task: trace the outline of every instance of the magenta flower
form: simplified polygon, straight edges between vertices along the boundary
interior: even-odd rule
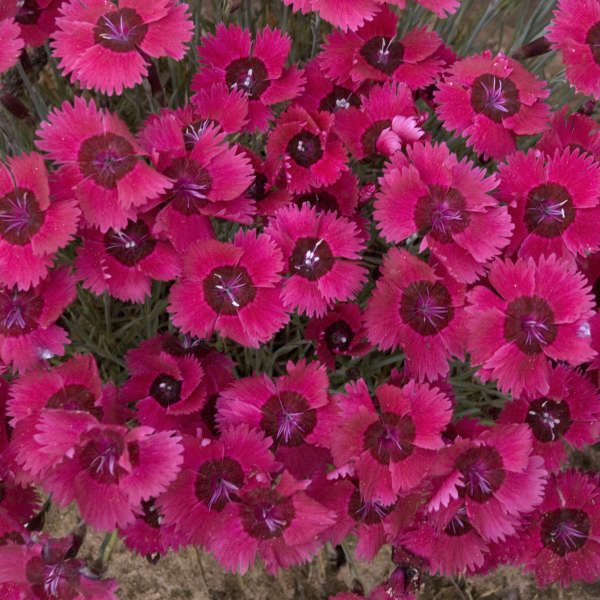
[[[341,83],[349,76],[353,81],[360,82],[371,80],[385,82],[391,79],[405,83],[411,89],[415,90],[429,86],[443,69],[445,64],[436,52],[443,43],[438,34],[425,28],[416,28],[397,40],[398,16],[385,6],[374,17],[354,32],[333,31],[328,37],[326,46],[320,55],[321,67],[330,78]]]
[[[41,361],[56,355],[62,356],[64,352],[64,345],[70,342],[65,330],[54,323],[63,311],[76,297],[75,279],[66,266],[50,272],[48,276],[37,285],[27,291],[20,291],[15,288],[0,288],[0,357],[6,364],[11,364],[19,371],[40,366]]]
[[[465,348],[466,327],[464,311],[464,287],[451,278],[438,275],[433,268],[404,249],[391,248],[384,258],[380,278],[371,296],[365,314],[369,340],[379,345],[380,350],[392,349],[401,346],[406,356],[405,368],[420,380],[426,379],[430,381],[447,376],[449,370],[448,359],[454,356],[463,356]]]
[[[384,505],[394,505],[398,493],[406,493],[417,487],[427,475],[435,456],[434,450],[443,447],[441,433],[451,419],[451,404],[447,397],[438,390],[427,385],[412,382],[401,388],[387,384],[380,385],[376,391],[379,412],[375,407],[369,395],[365,382],[361,380],[346,385],[347,397],[338,395],[336,399],[339,409],[338,423],[329,436],[335,466],[340,467],[349,462],[353,462],[361,497],[370,502],[378,502]]]
[[[575,471],[567,471],[551,477],[548,483],[544,500],[530,519],[531,526],[520,535],[525,547],[524,552],[525,572],[535,572],[537,584],[542,587],[556,581],[563,586],[568,586],[572,580],[595,582],[600,574],[600,526],[599,489],[596,477]]]
[[[191,105],[187,105],[177,111],[177,114],[185,126],[184,137],[188,147],[196,142],[195,137],[205,122],[215,122],[227,133],[238,132],[247,125],[248,103],[244,93],[241,89],[229,89],[226,84],[221,82],[200,89],[191,99]]]
[[[113,114],[97,108],[92,99],[88,105],[83,99],[76,97],[73,106],[64,101],[61,110],[53,109],[37,134],[41,138],[37,143],[38,148],[49,153],[51,159],[66,166],[59,173],[65,180],[66,188],[73,188],[87,223],[98,228],[104,233],[111,228],[118,230],[126,227],[128,219],[135,220],[138,208],[165,190],[169,184],[169,179],[150,168],[142,159],[144,153],[130,133],[123,121]]]
[[[74,263],[77,277],[83,281],[83,286],[99,296],[106,290],[112,296],[124,301],[143,302],[146,296],[150,296],[152,280],[171,281],[180,275],[182,267],[182,259],[168,241],[159,240],[151,234],[152,219],[141,216],[137,221],[128,221],[127,226],[120,230],[110,229],[103,234],[96,229],[84,229],[80,233],[84,244],[77,249],[77,256]]]
[[[600,246],[600,199],[597,191],[600,184],[600,167],[589,154],[583,154],[576,150],[565,149],[550,156],[531,150],[526,154],[514,153],[499,168],[500,177],[499,197],[509,205],[509,211],[515,224],[515,231],[507,253],[537,259],[541,256],[553,254],[571,261],[577,255],[582,256],[597,251]]]
[[[593,299],[583,276],[576,272],[572,264],[552,256],[537,261],[520,259],[515,262],[495,260],[489,272],[489,283],[496,293],[485,286],[477,286],[468,293],[468,346],[472,363],[482,365],[477,374],[483,380],[497,380],[501,391],[509,391],[517,397],[524,392],[530,396],[546,395],[549,389],[550,359],[565,361],[574,366],[591,360],[596,354],[590,345],[589,320],[593,314]]]
[[[87,0],[83,3],[77,0],[62,3],[60,17],[56,19],[57,30],[53,34],[54,41],[51,45],[65,75],[71,75],[72,83],[78,82],[83,88],[94,89],[107,94],[121,94],[122,90],[141,83],[151,59],[166,56],[181,60],[186,52],[186,44],[192,37],[193,24],[186,3],[177,3],[172,0],[116,0],[112,3],[101,0]]]
[[[371,158],[392,145],[388,142],[383,146],[378,143],[384,131],[384,138],[388,137],[396,120],[396,129],[399,133],[394,134],[395,149],[418,140],[423,134],[422,130],[417,126],[419,116],[410,89],[403,83],[392,82],[381,86],[372,86],[367,95],[362,97],[362,105],[360,109],[353,106],[336,112],[334,129],[355,159]]]
[[[217,420],[220,427],[245,423],[252,427],[263,430],[264,434],[270,436],[276,445],[289,446],[299,446],[305,443],[318,443],[324,433],[319,417],[329,402],[327,391],[329,383],[325,367],[317,362],[307,363],[303,361],[296,364],[288,362],[286,367],[287,373],[272,380],[264,374],[257,375],[239,380],[222,392],[217,402]]]
[[[0,51],[0,73],[2,73],[10,68],[17,62],[20,52],[24,45],[23,39],[20,36],[20,29],[17,23],[12,19],[0,13],[0,37],[3,41]]]
[[[374,204],[374,219],[387,241],[399,243],[418,232],[423,237],[419,251],[429,249],[455,279],[464,283],[471,283],[485,272],[485,268],[509,242],[512,226],[508,213],[489,193],[498,184],[495,177],[485,177],[485,172],[465,160],[459,161],[443,143],[437,146],[417,143],[407,148],[407,155],[396,153],[386,168],[380,181],[381,189]]]
[[[242,495],[270,481],[270,473],[275,470],[276,463],[269,449],[273,440],[257,430],[244,425],[223,427],[221,438],[205,444],[194,438],[185,438],[185,462],[177,478],[157,502],[165,518],[165,524],[174,527],[181,543],[206,544],[212,536],[225,535],[231,510],[224,510],[230,508],[232,503],[239,503]]]
[[[293,205],[280,209],[264,231],[273,238],[282,251],[284,260],[287,264],[287,272],[290,276],[285,282],[281,295],[285,307],[289,310],[297,309],[308,316],[322,316],[334,302],[350,300],[362,286],[366,277],[366,269],[358,264],[359,253],[364,248],[364,242],[359,239],[358,232],[354,224],[346,218],[337,216],[332,212],[317,212],[316,208],[305,203],[300,207]]]
[[[6,165],[0,166],[0,284],[9,287],[15,285],[20,289],[26,290],[46,276],[51,265],[54,253],[60,248],[66,246],[75,234],[80,213],[73,199],[51,199],[47,170],[40,154],[33,154],[8,158]]]
[[[538,134],[547,128],[549,106],[542,100],[550,94],[544,87],[544,82],[539,80],[516,61],[500,53],[494,57],[488,49],[480,55],[471,56],[455,62],[434,96],[438,104],[437,113],[447,129],[461,134],[477,153],[482,153],[484,157],[499,160],[516,150],[516,136]]]
[[[27,46],[34,47],[42,46],[56,29],[55,20],[59,13],[60,0],[5,0],[0,7],[0,20],[13,17],[20,30],[20,35]]]
[[[309,191],[310,186],[317,187],[330,185],[337,181],[346,167],[346,157],[342,145],[333,131],[334,115],[326,112],[308,112],[299,105],[291,105],[279,118],[276,125],[270,133],[267,142],[267,155],[266,168],[270,176],[277,177],[281,171],[285,178],[285,185],[291,193],[304,193]]]
[[[533,435],[533,452],[544,459],[546,467],[550,472],[559,472],[562,463],[567,463],[567,448],[581,448],[585,445],[595,443],[600,436],[600,396],[597,389],[590,379],[577,371],[559,364],[549,372],[549,391],[540,397],[522,398],[506,404],[497,420],[498,423],[528,423]]]
[[[335,370],[336,366],[335,359],[336,355],[357,357],[365,354],[372,349],[372,345],[365,340],[367,332],[360,308],[357,304],[343,303],[338,303],[326,313],[324,317],[311,319],[307,324],[305,330],[306,338],[314,340],[317,344],[317,357],[331,370]]]
[[[304,83],[303,73],[295,67],[284,68],[291,45],[291,38],[279,31],[265,27],[253,41],[249,31],[233,25],[227,27],[223,24],[218,24],[215,35],[202,37],[198,52],[201,67],[192,80],[191,90],[201,93],[205,89],[216,83],[225,84],[229,90],[241,90],[247,99],[248,113],[247,130],[252,131],[256,129],[265,130],[272,115],[271,106],[278,103],[293,100],[302,90]]]
[[[283,263],[280,250],[268,236],[251,231],[245,233],[239,230],[232,243],[213,241],[200,241],[190,247],[185,257],[183,276],[171,289],[168,311],[172,313],[172,322],[184,332],[200,337],[208,337],[215,331],[246,346],[258,347],[259,343],[268,341],[288,320],[280,299],[278,286]]]
[[[577,92],[592,96],[596,99],[600,98],[600,2],[596,0],[587,0],[583,2],[576,0],[560,0],[555,10],[547,38],[553,43],[553,47],[561,51],[563,62],[566,68],[566,77]]]

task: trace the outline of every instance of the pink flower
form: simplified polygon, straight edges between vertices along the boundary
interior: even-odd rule
[[[69,243],[77,229],[79,211],[73,199],[51,199],[47,172],[42,156],[36,153],[14,157],[9,157],[6,165],[0,165],[0,284],[10,287],[15,285],[20,289],[26,290],[46,276],[55,252]]]
[[[417,143],[407,148],[406,155],[399,153],[393,156],[391,164],[387,165],[380,181],[381,189],[374,204],[374,218],[386,239],[392,242],[402,242],[411,235],[418,233],[423,236],[419,251],[429,249],[446,268],[451,275],[462,283],[471,283],[485,272],[485,268],[509,242],[512,225],[506,208],[501,206],[489,193],[497,185],[496,177],[485,177],[485,172],[464,160],[460,161],[450,152],[445,144],[433,145]]]
[[[283,263],[280,251],[268,236],[251,231],[245,232],[239,230],[232,243],[213,241],[200,241],[190,247],[185,257],[183,276],[171,289],[168,311],[172,313],[172,322],[184,332],[201,337],[208,337],[215,331],[246,346],[258,347],[259,343],[268,341],[288,320],[280,299],[278,286]]]
[[[432,381],[441,376],[445,377],[449,373],[448,359],[454,356],[463,356],[465,347],[464,287],[449,277],[442,277],[430,266],[404,249],[391,248],[384,258],[380,278],[371,296],[365,314],[369,340],[384,350],[402,347],[406,356],[405,368],[420,380]]]
[[[205,121],[214,122],[220,125],[223,131],[230,133],[238,132],[247,125],[248,103],[243,90],[235,88],[229,89],[226,84],[220,82],[209,86],[201,88],[191,99],[192,104],[185,106],[177,111],[178,116],[184,123],[186,127],[184,134],[188,147],[193,146],[196,140],[194,135],[201,127]]]
[[[83,281],[83,286],[100,296],[105,290],[114,297],[124,301],[143,302],[146,296],[150,296],[152,279],[163,281],[171,281],[180,275],[182,267],[182,259],[168,241],[156,239],[151,233],[152,219],[140,217],[137,221],[128,221],[127,226],[119,230],[110,229],[104,234],[95,229],[85,229],[80,232],[84,244],[78,248],[75,262],[76,276]]]
[[[270,133],[267,142],[267,158],[266,165],[268,173],[274,178],[282,171],[287,189],[293,193],[304,193],[309,191],[310,186],[319,187],[335,183],[346,168],[346,158],[342,145],[332,130],[334,118],[330,112],[308,112],[299,105],[291,105],[279,118],[276,125]]]
[[[501,175],[498,197],[509,205],[509,211],[515,224],[515,231],[507,253],[537,259],[541,256],[555,254],[570,261],[577,255],[582,256],[597,251],[600,246],[600,210],[598,192],[600,184],[600,167],[590,155],[565,148],[562,152],[556,151],[551,157],[532,150],[526,154],[514,153],[498,168]]]
[[[482,365],[477,374],[483,381],[498,379],[498,387],[503,391],[509,391],[517,397],[524,392],[529,395],[544,395],[549,391],[550,359],[565,361],[572,365],[578,365],[592,359],[596,354],[590,345],[589,320],[593,314],[593,299],[583,276],[577,272],[571,264],[552,255],[536,261],[520,259],[515,262],[495,260],[488,275],[490,287],[477,286],[469,292],[468,299],[471,305],[467,307],[469,336],[468,345],[472,363]]]
[[[39,366],[42,361],[56,355],[63,356],[65,346],[69,341],[66,330],[54,324],[63,311],[76,297],[75,279],[66,266],[50,272],[48,276],[37,285],[27,291],[0,287],[0,358],[6,363],[10,363],[19,371]]]
[[[73,188],[87,223],[100,229],[103,233],[112,228],[117,230],[126,227],[128,219],[135,220],[138,208],[165,190],[169,184],[169,180],[149,167],[141,158],[145,154],[131,134],[123,121],[113,114],[97,108],[92,99],[88,105],[83,99],[76,97],[73,106],[64,101],[61,109],[52,111],[37,133],[41,139],[37,142],[38,147],[49,154],[51,159],[66,166],[58,174],[65,180],[65,185]]]
[[[437,33],[429,31],[425,28],[416,28],[397,40],[397,32],[398,16],[387,7],[383,7],[374,17],[354,32],[335,31],[328,36],[326,45],[320,56],[322,68],[330,78],[341,83],[349,76],[354,81],[360,82],[370,80],[386,82],[391,79],[402,82],[413,90],[426,87],[433,82],[443,69],[445,63],[439,56],[433,56],[443,43]]]
[[[600,511],[599,507],[600,491],[595,477],[575,471],[567,471],[551,477],[548,483],[544,500],[530,519],[531,526],[520,535],[525,545],[524,558],[526,572],[534,571],[538,586],[544,586],[556,581],[563,586],[568,586],[572,580],[595,582],[600,574]]]
[[[17,62],[20,52],[24,45],[23,39],[20,36],[20,29],[17,23],[12,19],[0,14],[0,37],[3,41],[0,51],[0,73],[2,73],[10,68]]]
[[[20,30],[20,35],[27,46],[34,47],[38,47],[45,43],[54,32],[56,28],[55,21],[59,13],[60,0],[4,0],[0,9],[0,19],[13,17]]]
[[[273,238],[283,253],[283,258],[287,263],[287,272],[290,276],[285,282],[281,295],[285,307],[289,310],[296,308],[309,316],[322,316],[335,301],[346,301],[359,291],[366,278],[366,269],[358,264],[359,253],[363,248],[364,243],[359,239],[357,230],[354,224],[346,218],[337,216],[332,212],[317,212],[316,208],[305,203],[300,207],[293,205],[280,209],[264,231]]]
[[[57,30],[53,35],[54,41],[51,45],[65,76],[70,74],[73,84],[76,80],[83,88],[94,89],[107,94],[121,94],[122,90],[142,82],[142,77],[146,76],[150,58],[169,56],[177,60],[183,59],[186,49],[185,44],[191,39],[193,26],[190,14],[186,12],[189,5],[168,0],[117,0],[113,3],[102,0],[86,0],[85,4],[76,0],[71,0],[61,5],[61,15],[56,21]]]
[[[591,95],[596,99],[600,98],[600,2],[596,0],[560,0],[555,10],[547,38],[553,43],[553,47],[561,51],[563,63],[566,67],[566,77],[576,91],[587,95]]]
[[[229,90],[241,90],[246,98],[248,109],[248,122],[245,129],[252,131],[256,129],[265,130],[272,115],[271,105],[278,103],[293,100],[302,89],[304,82],[303,74],[296,67],[284,68],[290,50],[291,42],[290,38],[282,32],[265,27],[253,41],[249,30],[242,30],[239,26],[219,24],[214,36],[206,36],[202,38],[198,51],[201,67],[192,80],[191,89],[200,93],[204,89],[216,83],[225,84]]]
[[[516,136],[538,134],[547,128],[549,106],[542,100],[550,94],[544,87],[544,82],[540,81],[517,62],[501,53],[494,57],[488,49],[481,55],[471,56],[455,62],[434,97],[438,104],[437,113],[447,130],[456,132],[466,138],[467,143],[478,153],[482,153],[484,157],[499,160],[516,150]]]

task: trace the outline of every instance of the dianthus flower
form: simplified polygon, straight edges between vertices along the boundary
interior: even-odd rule
[[[248,111],[248,122],[245,128],[252,132],[256,129],[265,130],[272,115],[271,105],[278,103],[293,100],[303,88],[304,82],[303,74],[294,66],[284,69],[291,45],[291,39],[280,31],[265,27],[253,40],[249,31],[238,26],[218,24],[215,35],[202,37],[198,52],[200,68],[193,78],[190,90],[199,92],[215,83],[225,84],[230,90],[241,90],[247,99]]]
[[[549,391],[541,397],[522,398],[505,404],[502,412],[497,419],[497,423],[528,423],[533,435],[533,452],[543,458],[549,472],[559,472],[562,463],[567,461],[567,448],[581,448],[587,444],[594,444],[600,436],[600,396],[593,382],[586,376],[568,367],[559,364],[549,372]]]
[[[191,99],[191,103],[176,111],[185,128],[184,136],[189,150],[195,144],[197,134],[206,122],[216,122],[224,132],[229,133],[237,132],[244,128],[247,123],[248,109],[248,104],[243,91],[235,88],[229,89],[225,83],[220,82],[200,89]]]
[[[373,86],[366,95],[361,97],[362,104],[360,108],[352,106],[336,112],[334,129],[350,152],[354,159],[372,158],[389,145],[382,147],[377,144],[384,130],[389,133],[396,119],[396,129],[400,135],[395,134],[398,150],[400,146],[399,142],[406,144],[416,141],[424,134],[418,125],[418,114],[411,91],[405,84],[393,82],[388,84]],[[403,124],[403,128],[398,127]]]
[[[69,185],[73,187],[84,217],[88,224],[97,227],[104,233],[111,228],[118,230],[126,227],[128,219],[135,220],[138,208],[165,190],[169,184],[169,179],[155,171],[142,160],[144,153],[119,117],[96,107],[92,99],[88,104],[82,98],[76,97],[73,106],[64,101],[61,110],[56,109],[48,115],[48,120],[43,122],[37,133],[41,139],[36,142],[38,147],[49,154],[50,158],[64,165],[62,173]]]
[[[64,75],[70,75],[73,83],[78,82],[83,88],[94,89],[107,94],[121,94],[122,90],[142,82],[152,58],[169,56],[177,60],[183,59],[186,49],[185,45],[192,37],[193,24],[186,4],[168,0],[87,0],[83,3],[77,0],[62,3],[60,17],[56,19],[57,30],[53,34],[54,41],[51,45],[55,56],[60,59],[58,67],[64,69]]]
[[[310,186],[319,187],[335,183],[346,168],[346,158],[343,147],[333,130],[334,116],[327,112],[308,112],[299,105],[293,105],[280,115],[276,125],[270,133],[267,142],[267,172],[274,177],[283,172],[287,189],[293,193],[304,193],[310,190]]]
[[[158,501],[167,525],[173,526],[178,533],[181,543],[204,544],[213,536],[225,535],[230,510],[224,510],[233,502],[240,502],[240,497],[248,491],[270,482],[271,473],[276,467],[275,460],[269,449],[273,441],[259,430],[242,425],[224,427],[220,438],[209,443],[190,437],[184,438],[185,456],[183,467],[176,479]]]
[[[358,264],[359,253],[365,245],[359,238],[357,228],[351,221],[332,212],[317,212],[316,208],[305,203],[300,207],[293,205],[280,209],[264,231],[273,238],[283,253],[283,258],[288,264],[284,272],[291,275],[285,282],[281,295],[285,307],[289,310],[297,309],[308,316],[322,316],[335,301],[347,301],[360,289],[366,278],[366,269]]]
[[[27,46],[34,47],[40,46],[46,42],[56,29],[55,20],[59,13],[60,0],[4,0],[0,9],[0,20],[7,18],[13,18],[20,30],[20,35]]]
[[[566,77],[576,91],[587,95],[591,95],[596,99],[600,98],[600,2],[596,0],[559,0],[547,36],[554,48],[561,51],[563,63],[566,67]]]
[[[0,14],[0,39],[2,39],[2,46],[0,50],[0,73],[2,73],[10,68],[17,62],[20,52],[24,45],[23,39],[20,36],[20,29],[16,22],[12,18],[8,18]]]
[[[438,104],[437,113],[445,128],[462,135],[477,153],[482,153],[485,158],[502,159],[516,149],[516,136],[538,134],[547,128],[549,106],[543,101],[549,94],[543,82],[530,73],[517,61],[502,54],[493,57],[490,50],[486,50],[480,55],[467,57],[455,62],[434,96]]]
[[[171,289],[168,311],[172,313],[172,322],[184,332],[201,337],[208,337],[215,331],[246,346],[258,347],[259,343],[268,341],[288,320],[279,296],[280,273],[283,263],[280,250],[268,236],[251,231],[245,232],[239,230],[232,243],[225,243],[214,240],[197,242],[189,248],[185,257],[183,276]]]
[[[77,256],[74,263],[76,275],[83,282],[83,286],[99,296],[106,290],[112,296],[121,300],[141,303],[151,292],[151,283],[153,279],[161,281],[172,281],[181,274],[181,258],[168,241],[158,239],[151,234],[152,219],[141,217],[134,221],[128,221],[127,226],[117,230],[111,228],[104,234],[95,229],[87,228],[79,232],[84,244],[77,249]]]
[[[441,433],[451,419],[451,405],[449,399],[438,390],[427,385],[412,382],[401,388],[390,384],[380,385],[376,391],[379,412],[375,408],[364,381],[360,380],[346,385],[348,397],[337,396],[339,411],[338,423],[330,435],[331,450],[337,468],[352,461],[358,478],[361,497],[372,502],[376,501],[384,505],[394,505],[398,492],[406,493],[418,486],[427,475],[435,456],[434,450],[443,447]]]
[[[364,355],[372,349],[372,345],[365,340],[367,332],[360,308],[357,304],[345,303],[338,303],[322,317],[311,319],[307,324],[305,330],[306,339],[311,339],[317,342],[317,356],[329,369],[336,370],[335,355],[356,357]]]
[[[449,373],[448,359],[454,356],[463,356],[465,348],[464,286],[448,276],[441,277],[432,267],[404,249],[391,248],[384,258],[379,279],[369,301],[365,314],[369,340],[379,345],[381,351],[401,346],[406,356],[405,368],[420,380],[426,379],[432,381],[441,376],[445,377]]]
[[[50,272],[48,276],[37,285],[27,291],[0,287],[0,357],[6,364],[11,364],[19,371],[39,366],[43,360],[56,355],[63,356],[65,346],[69,341],[66,330],[54,324],[65,308],[76,298],[75,280],[67,267],[63,267]]]
[[[46,276],[55,252],[68,244],[76,231],[80,212],[74,200],[51,199],[47,172],[42,156],[36,153],[14,157],[9,157],[6,165],[0,165],[0,284],[9,287],[15,285],[20,289],[26,289],[39,283],[40,279]]]
[[[595,582],[600,574],[600,490],[596,478],[584,473],[573,471],[567,471],[551,477],[546,488],[546,493],[542,503],[530,519],[531,526],[521,534],[521,539],[525,547],[523,560],[525,572],[534,572],[538,586],[545,586],[555,581],[566,587],[573,580]]]
[[[158,496],[176,477],[183,460],[181,438],[170,431],[157,432],[148,427],[140,426],[130,430],[122,426],[100,424],[93,416],[80,412],[47,411],[41,417],[37,427],[36,441],[41,445],[39,461],[45,460],[47,468],[43,471],[42,484],[62,508],[76,499],[82,518],[93,528],[101,530],[111,530],[118,526],[123,528],[135,519],[134,510],[140,506],[141,501]]]
[[[140,137],[143,145],[152,156],[157,170],[172,181],[156,202],[161,202],[152,231],[167,237],[179,252],[184,252],[194,242],[201,239],[212,239],[214,235],[209,216],[250,224],[255,210],[252,199],[241,194],[251,185],[252,168],[246,156],[225,142],[225,134],[211,121],[203,120],[198,123],[189,123],[178,113],[171,111],[163,111],[160,116],[151,117],[146,123]]]
[[[429,249],[455,279],[464,283],[471,283],[484,273],[486,265],[508,244],[512,226],[506,207],[501,206],[489,193],[498,184],[495,177],[485,177],[485,171],[464,160],[460,161],[448,149],[444,143],[436,145],[416,143],[406,149],[406,155],[396,152],[380,180],[381,189],[374,204],[374,219],[387,241],[399,243],[417,232],[423,237],[419,251]]]
[[[472,363],[482,365],[477,374],[483,381],[497,379],[501,391],[510,391],[516,398],[523,392],[529,395],[545,395],[549,389],[550,359],[565,361],[574,366],[592,359],[596,354],[590,345],[589,320],[593,314],[593,299],[584,277],[575,270],[572,264],[553,255],[537,260],[521,259],[514,262],[495,259],[488,276],[490,286],[496,293],[486,286],[477,286],[468,293],[468,346]]]
[[[557,149],[551,157],[532,150],[525,154],[518,152],[508,157],[506,163],[499,165],[500,183],[498,194],[500,199],[506,202],[515,225],[515,232],[506,253],[537,259],[541,256],[553,254],[568,260],[597,251],[600,246],[600,199],[597,194],[600,183],[600,167],[589,154],[566,148],[560,153]]]
[[[438,34],[425,28],[416,28],[397,40],[398,16],[387,7],[383,7],[372,20],[368,21],[354,33],[335,31],[328,36],[326,45],[319,58],[323,69],[330,78],[341,83],[349,76],[353,80],[359,82],[370,80],[386,82],[391,79],[403,82],[412,90],[424,88],[431,84],[444,68],[445,63],[436,52],[443,43]]]

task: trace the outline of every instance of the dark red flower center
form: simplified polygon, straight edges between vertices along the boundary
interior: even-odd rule
[[[478,113],[483,114],[498,124],[505,118],[513,115],[518,112],[520,107],[519,94],[518,90],[514,83],[508,78],[503,78],[488,73],[480,76],[475,79],[472,86],[471,99],[471,104],[474,110]]]
[[[536,439],[541,442],[550,442],[555,441],[569,430],[572,423],[569,406],[566,402],[558,401],[548,398],[539,398],[531,403],[524,422],[529,424]]]
[[[165,409],[181,400],[180,396],[182,384],[182,382],[167,374],[161,373],[152,382],[149,392],[152,397]]]
[[[392,75],[397,68],[403,63],[404,47],[401,42],[382,36],[375,36],[367,41],[360,49],[360,54],[368,64],[388,75]]]
[[[173,356],[179,357],[188,356],[193,356],[199,359],[204,358],[210,351],[210,346],[198,339],[193,337],[188,334],[185,334],[182,339],[174,335],[167,335],[164,339],[161,345],[162,349]]]
[[[251,100],[258,100],[270,85],[270,81],[268,78],[268,72],[262,60],[254,57],[240,58],[233,61],[226,67],[225,77],[227,86],[232,90],[240,90],[246,94]]]
[[[374,422],[366,429],[363,439],[363,448],[371,453],[372,457],[380,463],[387,465],[391,462],[396,462],[403,460],[412,454],[414,447],[412,443],[415,436],[415,426],[411,418],[406,415],[402,416],[389,412],[384,412],[378,421]]]
[[[361,104],[360,98],[352,91],[342,86],[334,85],[332,91],[323,97],[319,105],[319,110],[321,111],[336,112],[337,110],[346,109],[352,106],[359,108]]]
[[[575,218],[576,211],[569,193],[563,186],[557,183],[547,183],[534,187],[528,194],[526,203],[524,219],[527,230],[543,237],[549,238],[560,236]]]
[[[286,151],[299,166],[307,168],[322,158],[323,154],[323,150],[321,146],[321,142],[318,136],[305,130],[303,130],[291,138],[286,147]]]
[[[99,18],[93,31],[94,35],[94,42],[102,46],[115,52],[123,53],[132,51],[142,42],[146,34],[148,27],[134,9],[130,8],[123,8],[103,15]]]
[[[541,353],[544,346],[552,343],[557,336],[557,327],[554,323],[554,315],[548,303],[542,298],[535,296],[523,296],[512,301],[507,307],[504,328],[505,339],[509,342],[514,342],[521,351],[529,355]]]
[[[595,24],[588,30],[585,41],[589,45],[594,61],[600,66],[600,22]]]
[[[204,462],[198,469],[195,484],[195,496],[211,510],[222,511],[228,503],[237,498],[237,493],[244,483],[244,472],[237,460],[227,457]]]
[[[354,332],[348,323],[342,319],[338,319],[325,329],[324,337],[328,348],[332,353],[338,353],[347,351],[354,337]]]
[[[240,511],[240,518],[245,531],[254,538],[265,540],[280,537],[285,529],[290,525],[295,516],[295,510],[291,498],[285,497],[274,490],[258,488],[249,492],[244,496]]]
[[[451,296],[445,286],[439,282],[434,283],[424,280],[410,283],[403,293],[400,304],[400,315],[403,321],[422,336],[436,335],[449,324],[454,315]]]
[[[208,195],[212,186],[212,181],[209,172],[192,159],[183,157],[174,159],[164,173],[168,177],[172,178],[175,182],[165,195],[175,210],[185,215],[197,214],[208,200]]]
[[[306,237],[304,238],[299,238],[289,259],[289,270],[291,274],[297,274],[311,281],[315,281],[326,274],[333,266],[334,262],[334,258],[330,248],[325,240],[312,237]]]
[[[391,127],[392,123],[390,119],[383,119],[375,122],[368,127],[361,136],[361,146],[366,157],[369,157],[378,154],[376,143],[382,131],[387,128]]]
[[[26,292],[5,290],[0,292],[0,334],[7,336],[18,336],[30,333],[38,327],[38,320],[41,314],[44,304],[43,299],[35,294],[32,289]]]
[[[415,223],[422,235],[427,233],[436,240],[443,243],[450,243],[453,239],[452,235],[464,230],[469,224],[469,214],[466,210],[466,200],[460,191],[454,188],[446,188],[436,185],[430,185],[429,194],[420,198],[416,204],[414,214]]]
[[[119,460],[124,451],[124,441],[121,435],[117,432],[109,430],[105,431],[95,428],[86,433],[81,437],[87,440],[85,444],[78,452],[78,457],[81,468],[87,471],[89,476],[100,483],[111,484],[117,484],[120,476],[126,471],[119,464]]]
[[[39,205],[34,195],[29,189],[18,188],[0,199],[0,236],[9,243],[22,246],[28,243],[33,235],[37,233],[44,222],[44,212],[40,210]]]
[[[204,295],[206,301],[216,313],[229,316],[236,315],[239,310],[254,300],[256,289],[245,267],[239,266],[224,266],[213,269],[203,282]]]
[[[132,145],[123,137],[110,132],[92,136],[83,141],[79,150],[78,159],[80,170],[83,175],[92,179],[99,185],[108,189],[116,189],[117,181],[121,179],[135,167],[137,160]]]
[[[556,509],[556,510],[543,514],[541,522],[541,540],[544,546],[550,548],[553,552],[561,557],[568,553],[576,551],[586,543],[590,529],[590,521],[586,512],[579,509]]]
[[[88,388],[80,384],[67,384],[49,398],[46,403],[46,408],[55,409],[60,409],[70,411],[84,411],[94,415],[97,419],[101,419],[103,412],[101,407],[96,407],[94,395]]]
[[[22,25],[35,25],[38,21],[42,11],[37,4],[36,0],[21,0],[21,2],[17,3],[18,9],[15,17],[15,21]]]
[[[444,532],[448,535],[454,537],[459,537],[469,532],[473,528],[466,514],[466,507],[461,506],[457,511],[453,517],[448,523],[444,529]]]
[[[259,202],[265,198],[267,194],[266,190],[268,181],[267,177],[263,173],[257,172],[254,177],[253,183],[247,188],[245,192],[245,196],[246,196],[258,202]]]
[[[79,596],[79,589],[80,569],[82,565],[82,561],[75,559],[54,561],[49,563],[40,556],[32,557],[27,563],[25,570],[26,577],[31,585],[31,590],[35,596],[41,600],[73,600]]]
[[[455,468],[459,470],[463,477],[463,485],[459,487],[461,494],[466,494],[476,502],[483,503],[490,499],[505,479],[505,473],[501,456],[493,446],[482,445],[465,451],[458,457],[455,463]]]
[[[155,498],[152,497],[148,500],[142,500],[141,505],[143,512],[142,518],[144,522],[153,528],[158,529],[160,528],[162,521],[164,517],[160,512],[159,508],[156,504]]]
[[[157,242],[150,234],[148,226],[143,221],[139,220],[135,222],[130,221],[125,229],[117,231],[111,229],[104,234],[104,245],[107,252],[123,265],[130,267],[134,266],[153,252]]]
[[[318,211],[328,211],[339,212],[338,202],[334,196],[325,191],[317,191],[303,194],[294,197],[294,203],[301,207],[303,203],[307,202],[312,206],[316,207]]]
[[[387,506],[375,500],[363,500],[358,489],[356,489],[351,496],[349,501],[348,510],[350,517],[357,521],[361,521],[368,525],[380,523],[393,509],[393,505]]]
[[[311,433],[316,424],[316,410],[310,408],[308,401],[301,395],[292,391],[283,391],[270,397],[261,408],[262,416],[260,423],[262,429],[270,436],[280,444],[288,446],[296,446],[302,444],[305,437]]]

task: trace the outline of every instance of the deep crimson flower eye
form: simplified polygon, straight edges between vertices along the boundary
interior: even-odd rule
[[[209,461],[203,463],[198,470],[194,486],[196,497],[210,509],[220,512],[224,509],[227,503],[232,501],[232,495],[236,494],[242,487],[244,483],[244,473],[242,468],[236,460],[225,456],[223,459],[217,459]]]
[[[99,18],[93,31],[95,43],[99,44],[112,51],[122,53],[129,52],[135,49],[143,40],[148,28],[136,11],[131,8],[123,8],[116,11],[110,12],[104,15]]]

